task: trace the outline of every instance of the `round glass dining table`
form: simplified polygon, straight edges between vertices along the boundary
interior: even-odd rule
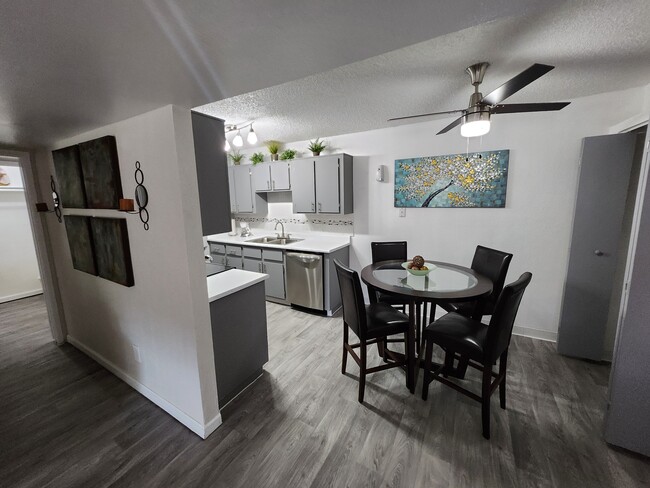
[[[436,304],[440,304],[453,302],[476,301],[477,305],[473,314],[473,318],[480,318],[482,314],[479,298],[489,295],[492,290],[493,284],[491,280],[469,268],[449,263],[425,260],[433,266],[427,276],[415,276],[402,267],[402,261],[385,261],[369,265],[363,268],[361,272],[361,278],[369,287],[371,301],[377,301],[376,294],[373,289],[386,293],[403,297],[409,300],[409,322],[414,340],[413,344],[409,344],[409,354],[415,355],[415,349],[419,347],[422,323],[420,309],[424,303],[424,313],[426,317],[426,303],[433,304],[430,316],[434,317]],[[416,373],[410,373],[409,388],[414,392]]]

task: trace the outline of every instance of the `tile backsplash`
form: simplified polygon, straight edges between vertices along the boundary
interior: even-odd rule
[[[252,230],[258,229],[272,231],[278,220],[284,224],[286,232],[324,232],[348,234],[353,234],[354,221],[353,214],[345,215],[309,214],[296,214],[292,213],[291,193],[287,192],[279,192],[275,193],[268,193],[268,214],[264,216],[241,214],[234,214],[235,222],[248,222]]]

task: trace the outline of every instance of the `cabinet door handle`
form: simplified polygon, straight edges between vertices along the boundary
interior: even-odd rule
[[[269,180],[267,180],[267,189],[271,189],[271,185]]]
[[[276,181],[272,180],[272,188],[274,191],[275,187],[275,182]]]
[[[313,213],[315,210],[315,204],[313,203],[311,203],[311,208]]]
[[[320,202],[318,204],[318,211],[321,212],[322,210],[322,206]]]

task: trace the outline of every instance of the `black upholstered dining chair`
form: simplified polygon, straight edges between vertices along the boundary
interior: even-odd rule
[[[488,278],[493,282],[493,289],[490,295],[483,298],[478,302],[470,302],[441,304],[441,307],[448,312],[456,312],[468,317],[473,316],[476,318],[475,311],[479,311],[479,315],[492,315],[504,285],[509,266],[513,256],[512,254],[478,245],[476,248],[471,267],[471,269]]]
[[[503,288],[492,314],[489,326],[480,322],[455,312],[450,312],[432,323],[425,329],[423,336],[426,346],[422,398],[426,401],[430,382],[436,380],[458,391],[482,404],[482,423],[483,435],[486,439],[490,439],[490,397],[498,386],[500,397],[500,405],[503,410],[506,406],[506,382],[508,351],[515,319],[524,292],[531,280],[533,274],[526,272],[516,281]],[[435,371],[432,371],[433,344],[456,351],[469,359],[469,365],[482,372],[482,387],[480,396],[441,376],[448,364],[437,366]],[[491,370],[499,359],[499,370],[496,374]],[[444,362],[447,363],[451,357],[448,353]]]
[[[404,262],[408,261],[407,252],[407,241],[390,241],[388,242],[371,242],[371,247],[372,263],[375,264],[382,261],[397,260]],[[377,301],[398,307],[405,313],[408,304],[408,300],[406,300],[402,297],[376,291]]]
[[[358,273],[334,260],[341,292],[344,324],[343,341],[342,374],[345,374],[348,354],[352,356],[360,367],[358,400],[362,403],[364,398],[366,375],[394,367],[406,366],[407,372],[406,384],[415,385],[411,380],[414,370],[414,345],[409,324],[409,317],[388,304],[379,302],[365,305]],[[386,350],[384,358],[388,363],[375,367],[367,368],[367,346],[383,343],[389,336],[403,334],[406,354],[401,358]],[[349,344],[349,333],[350,329],[360,339],[358,344]],[[359,347],[359,355],[354,351]]]

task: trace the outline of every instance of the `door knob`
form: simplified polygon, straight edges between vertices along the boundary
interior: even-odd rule
[[[603,252],[599,250],[595,250],[594,253],[596,256],[600,256],[599,257],[604,255],[604,252]]]

